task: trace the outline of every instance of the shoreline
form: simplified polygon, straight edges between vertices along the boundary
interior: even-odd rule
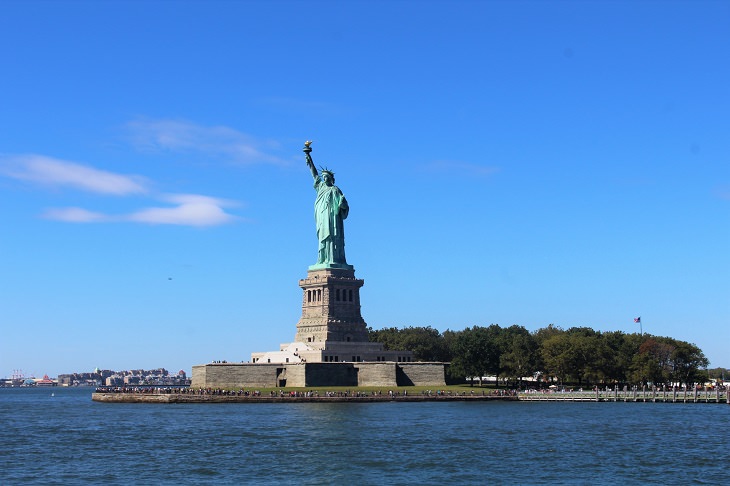
[[[536,402],[653,403],[730,404],[728,396],[683,397],[677,396],[626,396],[586,394],[551,394],[547,395],[525,394],[491,394],[487,395],[467,394],[415,394],[411,395],[395,394],[350,395],[344,394],[326,396],[300,394],[294,395],[287,394],[281,395],[204,394],[129,392],[93,392],[91,397],[92,401],[106,403],[265,403],[371,403],[394,402],[483,402],[487,401]]]
[[[727,400],[703,399],[695,401],[658,397],[642,397],[637,399],[605,397],[571,396],[567,395],[555,396],[479,395],[450,395],[446,394],[438,395],[392,395],[342,396],[278,396],[211,395],[151,393],[119,393],[93,392],[92,401],[104,403],[158,403],[163,404],[186,403],[346,403],[421,402],[506,402],[537,402],[634,403],[674,403],[697,404],[730,404]]]
[[[366,403],[389,402],[433,402],[456,401],[518,401],[518,397],[505,395],[397,395],[337,396],[255,396],[233,395],[214,395],[147,393],[119,393],[93,392],[92,401],[108,403]]]

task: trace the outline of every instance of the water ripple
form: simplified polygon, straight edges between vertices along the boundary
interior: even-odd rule
[[[455,403],[201,404],[154,405],[142,404],[102,404],[90,401],[90,389],[54,389],[55,398],[50,400],[48,390],[0,390],[0,448],[11,453],[0,455],[0,484],[306,484],[430,484],[443,482],[455,484],[495,483],[500,484],[614,484],[624,482],[725,484],[724,452],[730,449],[730,439],[725,432],[730,421],[730,407],[722,404],[585,403]]]

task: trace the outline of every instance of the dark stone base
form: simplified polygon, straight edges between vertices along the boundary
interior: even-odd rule
[[[331,363],[292,363],[285,364],[265,363],[217,363],[193,366],[191,388],[227,388],[232,389],[256,387],[268,388],[275,387],[312,387],[343,386],[347,387],[368,386],[394,387],[399,386],[446,386],[446,368],[449,363],[395,362],[335,362]]]

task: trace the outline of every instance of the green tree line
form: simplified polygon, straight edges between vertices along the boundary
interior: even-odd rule
[[[541,383],[575,384],[579,386],[602,385],[637,385],[646,384],[667,385],[675,383],[690,385],[707,380],[708,361],[701,349],[694,344],[667,337],[617,331],[603,332],[586,327],[575,327],[565,330],[552,324],[533,332],[517,325],[506,327],[493,324],[487,327],[475,326],[459,331],[439,331],[430,327],[383,328],[378,330],[368,329],[370,341],[383,343],[386,350],[412,350],[416,361],[441,361],[450,362],[449,372],[451,380],[462,381],[469,377],[496,376],[498,381],[519,385],[525,377],[537,377]]]

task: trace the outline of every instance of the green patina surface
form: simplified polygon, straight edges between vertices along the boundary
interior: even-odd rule
[[[314,180],[314,188],[317,193],[315,201],[314,210],[317,237],[319,242],[317,263],[309,267],[310,270],[317,270],[329,268],[352,269],[351,265],[347,264],[345,253],[344,220],[348,217],[349,206],[345,197],[341,190],[334,184],[335,180],[334,173],[327,169],[322,169],[321,174],[317,171],[311,156],[311,142],[306,142],[303,150],[305,154],[307,164]]]

